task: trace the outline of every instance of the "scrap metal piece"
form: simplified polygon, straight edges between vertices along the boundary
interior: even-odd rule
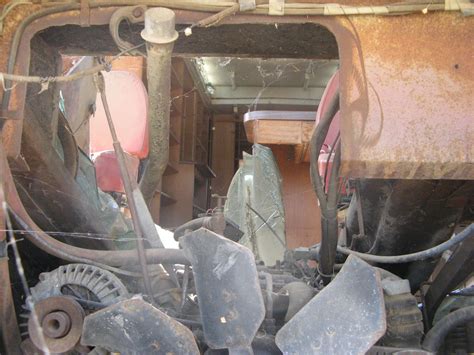
[[[209,347],[213,349],[229,348],[233,352],[251,351],[251,343],[265,315],[265,307],[259,283],[257,270],[253,254],[250,250],[236,243],[205,229],[200,229],[182,237],[181,241],[185,254],[192,264],[204,334]]]
[[[187,328],[150,304],[139,298],[134,298],[113,305],[90,315],[85,318],[81,343],[90,346],[99,346],[113,352],[127,353],[129,351],[135,354],[199,354],[199,350],[193,336],[192,332]]]
[[[347,260],[339,273],[334,280],[297,313],[276,335],[277,346],[286,354],[365,354],[385,332],[386,324],[383,292],[379,273],[376,269],[360,259],[351,255]]]
[[[35,304],[35,309],[41,328],[38,328],[32,316],[28,322],[28,331],[31,341],[37,348],[42,349],[42,337],[50,353],[63,353],[72,350],[79,342],[81,336],[83,323],[85,314],[81,306],[74,299],[67,297],[59,296],[57,297],[49,297]],[[43,336],[38,333],[42,330]]]

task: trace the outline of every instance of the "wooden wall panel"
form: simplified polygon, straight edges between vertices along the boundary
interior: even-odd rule
[[[227,191],[235,172],[234,155],[235,157],[235,120],[233,115],[215,115],[212,124],[213,133],[212,154],[212,168],[216,175],[211,184],[211,190],[213,194],[218,194],[222,196],[226,195]],[[213,208],[217,202],[213,199],[211,205]]]
[[[163,192],[170,196],[174,200],[171,201],[165,197],[161,196],[161,211],[160,216],[161,226],[164,228],[174,228],[179,226],[192,219],[193,215],[194,178],[194,164],[177,164],[176,167],[178,171],[177,174],[166,176],[163,177]]]
[[[286,233],[287,243],[289,248],[295,248],[301,246],[309,246],[320,242],[321,229],[320,224],[320,211],[315,193],[311,184],[309,172],[309,163],[296,163],[294,159],[294,147],[286,145],[270,145],[279,167],[283,182],[283,193],[286,221]]]

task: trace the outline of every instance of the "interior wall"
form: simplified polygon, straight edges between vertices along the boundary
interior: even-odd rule
[[[283,183],[282,189],[284,202],[286,225],[286,236],[288,247],[293,248],[313,245],[320,242],[321,236],[321,228],[320,221],[321,215],[316,196],[311,184],[309,170],[310,172],[309,163],[296,163],[294,159],[294,147],[287,145],[270,145],[271,148],[277,162],[282,177]]]
[[[212,168],[216,175],[216,178],[212,179],[211,188],[212,194],[217,194],[221,196],[225,196],[235,172],[234,155],[235,157],[235,145],[236,121],[233,114],[215,114],[213,118],[212,127]],[[211,207],[216,207],[216,200],[212,198]]]

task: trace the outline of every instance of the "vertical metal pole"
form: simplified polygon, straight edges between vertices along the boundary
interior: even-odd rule
[[[140,182],[140,189],[148,206],[157,189],[161,189],[162,177],[168,163],[169,157],[170,104],[171,74],[171,55],[173,50],[174,42],[178,37],[175,27],[175,15],[173,11],[166,8],[157,8],[148,9],[145,13],[145,27],[141,34],[142,38],[147,41],[147,77],[149,102],[148,109],[149,115],[148,119],[149,131],[149,152],[147,164]]]

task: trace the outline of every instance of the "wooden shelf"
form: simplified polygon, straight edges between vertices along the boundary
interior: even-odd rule
[[[196,138],[198,146],[203,150],[203,151],[207,153],[207,148],[202,144],[201,140],[197,137]]]
[[[178,169],[175,163],[169,161],[163,175],[165,176],[172,175],[178,173]]]
[[[206,129],[209,125],[209,116],[203,115],[203,106],[200,95],[194,90],[194,82],[182,58],[173,58],[172,62],[171,79],[170,128],[169,135],[170,161],[164,173],[165,177],[161,189],[167,192],[157,192],[157,200],[160,223],[165,226],[174,226],[179,225],[193,218],[192,216],[206,211],[200,206],[208,206],[210,177],[216,176],[208,166],[195,166],[199,163],[208,162],[208,149],[209,133]]]
[[[210,178],[215,178],[216,176],[215,172],[206,164],[196,164],[196,167],[199,172],[203,177]]]
[[[193,208],[197,210],[202,213],[205,213],[206,211],[207,210],[195,204],[193,204]]]
[[[182,112],[181,112],[182,110],[180,106],[180,98],[174,98],[177,96],[172,96],[171,99],[170,116],[174,117],[181,116]]]
[[[169,142],[170,146],[177,145],[181,144],[180,143],[180,141],[178,137],[173,131],[170,127],[169,136],[170,136],[170,140]]]
[[[177,202],[177,200],[173,198],[173,197],[168,194],[164,192],[158,191],[158,194],[159,192],[161,198],[160,201],[162,206],[167,206],[173,204]]]
[[[172,84],[178,84],[178,85],[174,87],[178,87],[181,88],[183,87],[183,83],[182,80],[179,75],[175,66],[177,65],[173,64],[172,64],[171,68],[172,80]]]

